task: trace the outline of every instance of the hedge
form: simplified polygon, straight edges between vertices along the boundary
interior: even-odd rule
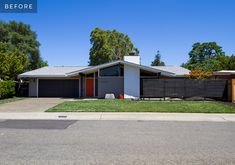
[[[15,82],[11,81],[0,81],[0,99],[9,98],[14,96],[15,94]]]

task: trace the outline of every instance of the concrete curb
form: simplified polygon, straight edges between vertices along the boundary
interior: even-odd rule
[[[12,119],[12,120],[16,119],[21,120],[135,120],[156,121],[198,121],[219,122],[235,122],[235,114],[216,114],[194,113],[120,113],[122,112],[116,113],[112,113],[94,112],[85,113],[81,112],[77,113],[64,113],[66,112],[61,113],[57,113],[37,112],[33,112],[11,113],[6,113],[2,112],[4,113],[0,113],[0,120]]]

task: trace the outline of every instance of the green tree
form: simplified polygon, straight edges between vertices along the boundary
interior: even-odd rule
[[[222,50],[222,47],[217,45],[216,42],[208,42],[204,43],[197,43],[193,44],[192,49],[189,53],[189,59],[187,63],[181,65],[191,70],[196,69],[198,69],[206,71],[212,71],[219,70],[227,66],[227,58]]]
[[[9,51],[7,51],[7,44],[4,44],[0,42],[0,63],[1,61],[0,70],[0,79],[7,80],[13,80],[17,79],[17,75],[21,73],[25,70],[28,60],[27,56],[23,54],[17,49]]]
[[[233,55],[231,55],[227,60],[227,68],[225,69],[230,70],[235,70],[235,56]]]
[[[18,23],[14,21],[6,22],[2,22],[1,20],[0,25],[0,43],[5,44],[6,49],[4,54],[7,54],[13,56],[14,55],[15,57],[25,59],[25,55],[27,58],[27,62],[25,66],[24,61],[25,63],[24,59],[22,64],[23,66],[24,64],[24,68],[23,71],[25,71],[39,68],[48,64],[44,61],[43,60],[40,55],[39,48],[40,44],[37,40],[37,36],[36,33],[31,30],[30,26],[21,22]],[[13,78],[10,75],[11,79]],[[3,62],[2,60],[1,63]]]
[[[157,51],[157,55],[156,53],[154,61],[152,61],[151,66],[165,66],[165,64],[162,60],[161,62],[161,56],[160,51]]]
[[[90,37],[91,37],[90,41],[92,45],[92,46],[90,50],[89,65],[94,66],[92,65],[97,65],[101,64],[115,60],[122,60],[124,56],[124,55],[128,55],[130,51],[134,50],[138,53],[139,53],[138,49],[134,48],[133,44],[128,36],[122,33],[115,30],[109,31],[111,30],[103,30],[99,28],[95,28],[91,33]]]

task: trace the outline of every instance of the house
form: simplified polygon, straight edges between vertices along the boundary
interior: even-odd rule
[[[212,72],[213,78],[218,79],[229,79],[227,80],[231,79],[234,79],[235,77],[235,70],[222,70],[218,71],[214,71],[213,74]]]
[[[219,71],[214,71],[212,74],[212,78],[215,79],[222,79],[227,80],[228,84],[227,82],[227,101],[230,101],[235,102],[235,70],[221,70]]]
[[[124,98],[140,98],[141,84],[141,78],[184,78],[185,75],[189,74],[189,70],[181,67],[165,66],[144,66],[140,64],[140,56],[125,56],[124,60],[120,60],[107,63],[96,66],[78,67],[66,67],[62,66],[58,67],[45,67],[31,71],[23,73],[18,76],[19,79],[25,79],[29,81],[29,96],[34,97],[71,97],[75,98],[88,97],[93,97],[104,98],[105,94],[110,93],[114,93],[116,98],[120,95],[124,95]]]

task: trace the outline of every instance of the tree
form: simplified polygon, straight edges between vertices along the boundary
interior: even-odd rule
[[[43,60],[40,56],[39,48],[40,44],[37,40],[37,36],[36,33],[31,30],[30,26],[21,22],[18,23],[14,21],[9,21],[11,22],[0,22],[0,43],[5,44],[6,50],[5,49],[5,54],[17,56],[17,58],[21,58],[23,55],[22,59],[23,58],[27,57],[27,61],[26,65],[22,64],[25,65],[23,71],[26,71],[39,68],[48,64],[44,61]],[[13,54],[17,52],[17,55]]]
[[[197,69],[207,71],[212,71],[220,69],[224,67],[225,64],[226,66],[226,58],[225,54],[222,50],[222,47],[217,45],[216,42],[207,42],[205,43],[197,43],[193,44],[192,49],[189,53],[189,59],[187,63],[182,64],[182,65],[190,70]]]
[[[152,61],[151,66],[165,66],[165,64],[162,60],[161,62],[161,56],[160,51],[157,51],[157,55],[156,53],[154,61]]]
[[[18,50],[17,49],[9,51],[7,51],[7,44],[4,44],[0,42],[0,63],[1,61],[0,70],[0,79],[7,80],[13,80],[17,79],[17,75],[21,73],[25,70],[28,60],[27,56],[23,54]]]
[[[128,55],[129,52],[133,50],[134,50],[139,53],[138,49],[134,48],[133,44],[128,36],[122,33],[115,30],[109,31],[111,30],[103,30],[99,28],[95,28],[91,33],[90,37],[91,37],[90,41],[92,45],[91,49],[90,50],[89,65],[97,65],[101,64],[115,60],[122,60],[124,56],[124,55]]]
[[[228,61],[227,64],[227,70],[235,70],[235,56],[233,55],[231,55],[227,61]]]

